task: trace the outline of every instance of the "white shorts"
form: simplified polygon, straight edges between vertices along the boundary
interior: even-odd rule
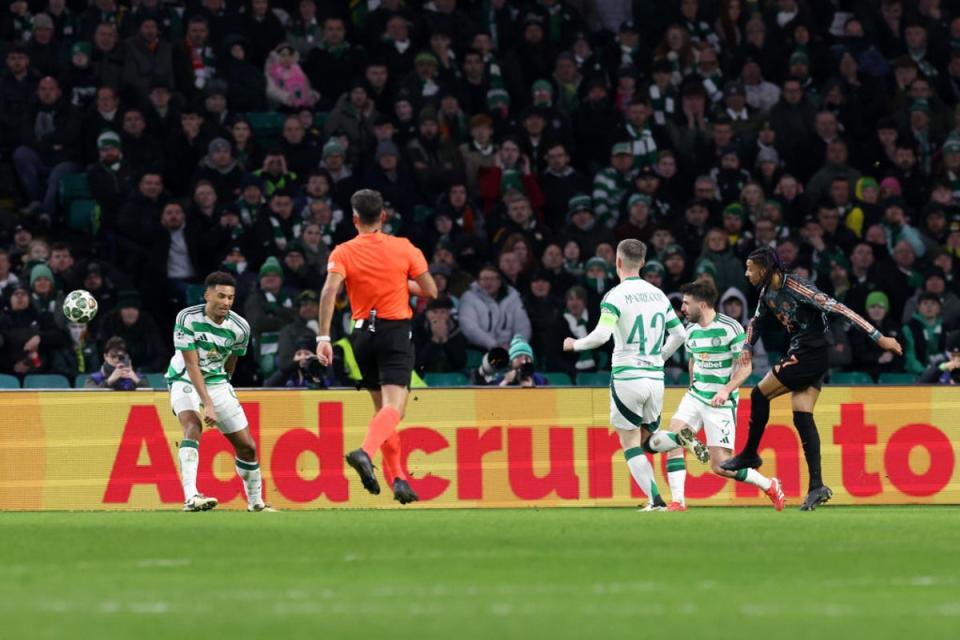
[[[224,434],[234,433],[247,428],[248,424],[245,414],[234,390],[231,384],[217,384],[206,388],[213,402],[218,421],[217,428]],[[192,384],[180,381],[172,382],[170,390],[170,399],[172,410],[175,415],[185,411],[193,411],[201,414],[201,404],[199,396]]]
[[[733,450],[735,446],[736,422],[736,408],[715,408],[694,397],[690,392],[686,392],[672,418],[690,426],[695,432],[699,432],[701,428],[705,428],[707,447],[719,447]]]
[[[625,381],[611,381],[610,418],[610,424],[617,428],[627,430],[634,430],[641,427],[645,428],[652,432],[658,430],[663,405],[664,385],[662,381],[650,379],[640,379]]]

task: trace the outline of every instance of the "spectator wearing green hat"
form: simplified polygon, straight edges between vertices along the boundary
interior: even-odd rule
[[[654,223],[651,213],[652,198],[646,194],[634,193],[627,198],[626,206],[627,218],[614,229],[614,236],[618,242],[624,239],[631,238],[640,240],[649,245],[653,233]]]
[[[64,95],[68,102],[77,109],[84,110],[92,103],[98,84],[98,80],[91,64],[92,46],[90,42],[84,41],[74,42],[70,50],[70,62],[66,69],[58,77]]]
[[[880,192],[880,186],[876,179],[871,176],[864,176],[856,182],[854,192],[854,202],[851,209],[847,214],[844,221],[845,226],[860,238],[868,227],[881,219],[882,211],[879,206]],[[957,159],[960,160],[960,152]],[[960,169],[960,162],[957,167]]]
[[[46,314],[60,326],[64,323],[62,316],[59,312],[62,307],[62,295],[58,297],[54,275],[47,263],[38,263],[31,268],[29,276],[29,284],[31,292],[31,302],[39,312]]]
[[[243,315],[250,325],[255,344],[259,345],[260,369],[262,375],[269,375],[277,366],[276,358],[279,348],[279,332],[287,325],[295,321],[297,315],[294,294],[283,286],[283,269],[278,259],[272,255],[264,261],[259,270],[259,288],[247,296]]]
[[[634,154],[630,142],[618,142],[611,147],[610,165],[598,172],[594,178],[592,195],[594,210],[598,223],[607,228],[612,228],[616,226],[619,220],[619,205],[631,187],[635,173],[634,166]]]
[[[852,370],[866,372],[876,379],[881,373],[900,372],[904,370],[904,358],[889,352],[883,351],[867,336],[852,327],[847,331],[852,353]],[[866,296],[866,315],[870,322],[880,331],[882,335],[900,338],[902,334],[901,326],[894,318],[890,317],[890,302],[888,297],[883,291],[875,291]]]
[[[569,200],[567,214],[568,225],[564,228],[563,234],[567,239],[576,242],[583,256],[593,255],[596,246],[602,242],[614,242],[613,234],[605,227],[598,225],[590,196],[581,193],[574,196]]]
[[[534,370],[534,353],[530,345],[522,335],[515,335],[509,346],[509,368],[507,372],[497,378],[494,384],[502,387],[511,386],[527,387],[529,388],[548,385],[545,378]]]

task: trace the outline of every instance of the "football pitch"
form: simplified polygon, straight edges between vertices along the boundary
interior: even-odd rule
[[[205,638],[595,638],[908,638],[919,640],[957,637],[960,625],[960,507],[824,507],[812,514],[799,513],[794,505],[779,515],[771,509],[694,508],[685,514],[639,513],[634,509],[326,511],[253,514],[237,512],[0,513],[0,638]]]

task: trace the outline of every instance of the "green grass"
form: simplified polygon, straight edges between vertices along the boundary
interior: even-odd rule
[[[360,638],[496,638],[826,638],[926,640],[957,637],[960,626],[960,507],[824,508],[808,515],[794,509],[778,514],[769,509],[693,509],[685,514],[639,513],[632,509],[287,512],[274,514],[149,512],[145,513],[0,513],[0,638],[201,638]]]

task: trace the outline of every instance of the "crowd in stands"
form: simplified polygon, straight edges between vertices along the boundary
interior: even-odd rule
[[[745,256],[756,247],[774,247],[788,266],[901,341],[906,354],[896,358],[838,319],[832,323],[832,370],[879,376],[896,373],[950,382],[960,344],[951,334],[960,319],[960,3],[941,0],[224,0],[12,0],[0,19],[3,63],[0,93],[0,371],[20,377],[35,373],[90,374],[89,386],[142,387],[142,374],[165,371],[176,311],[201,301],[203,276],[228,269],[239,281],[235,308],[252,326],[253,348],[237,369],[235,385],[305,387],[352,384],[348,302],[340,296],[335,319],[337,365],[318,372],[309,358],[317,328],[317,299],[331,248],[355,235],[348,198],[360,187],[378,189],[389,203],[385,232],[407,237],[424,251],[442,295],[436,302],[413,298],[417,374],[474,371],[480,356],[502,347],[516,365],[492,383],[546,382],[541,372],[563,372],[571,378],[609,368],[608,352],[563,353],[562,341],[593,329],[604,293],[615,285],[615,246],[623,238],[639,238],[649,249],[642,275],[679,303],[679,286],[695,278],[710,278],[721,294],[718,310],[746,323],[757,297],[743,276]],[[87,325],[69,324],[61,312],[63,296],[77,287],[98,299],[100,314]],[[762,326],[762,350],[772,359],[787,349],[782,327]],[[682,351],[669,366],[685,371]]]

